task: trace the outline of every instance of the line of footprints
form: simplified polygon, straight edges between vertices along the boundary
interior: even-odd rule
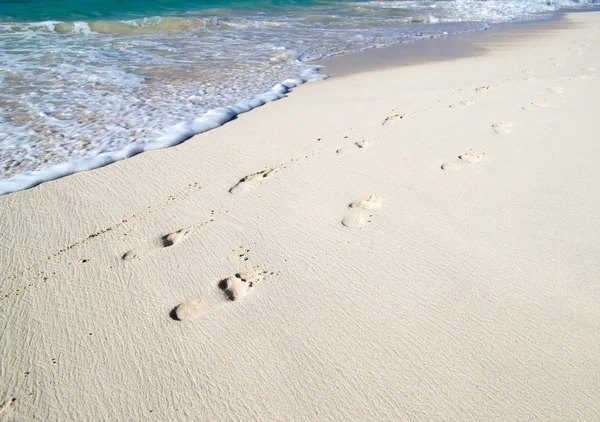
[[[267,272],[257,267],[249,271],[237,273],[219,281],[212,292],[199,299],[182,302],[171,311],[171,318],[178,321],[185,321],[193,319],[218,308],[229,302],[242,299],[265,279]],[[381,207],[382,199],[378,196],[373,194],[362,200],[355,201],[349,204],[348,208],[341,222],[344,227],[361,228],[371,221],[373,210]],[[164,247],[169,247],[186,238],[191,233],[187,231],[179,231],[162,238]],[[125,254],[122,259],[127,259],[129,255]]]
[[[267,272],[259,268],[255,268],[249,271],[240,272],[219,281],[212,292],[199,299],[182,302],[171,311],[171,318],[178,321],[185,321],[193,319],[218,308],[229,302],[237,301],[243,298],[264,281]],[[340,223],[345,227],[360,229],[372,221],[375,210],[381,208],[383,201],[381,197],[375,194],[371,194],[367,197],[349,204]],[[161,249],[173,247],[187,239],[196,229],[215,220],[211,220],[167,234],[143,247],[126,252],[122,257],[122,261],[133,261],[138,260]],[[285,167],[281,165],[262,170],[242,178],[228,191],[232,194],[239,195],[250,191],[257,187],[262,181]],[[479,161],[484,153],[470,150],[459,156],[459,161],[448,163],[442,166],[443,169],[458,168],[463,162],[472,163]],[[370,147],[374,141],[363,140],[335,151],[339,154],[352,153]],[[510,127],[510,123],[505,125]]]
[[[264,280],[267,272],[254,267],[252,270],[238,273],[223,279],[216,283],[213,292],[202,298],[181,303],[174,308],[171,313],[172,318],[179,321],[186,321],[218,308],[226,303],[242,299]],[[354,228],[361,228],[370,223],[374,215],[374,211],[382,206],[382,198],[374,193],[364,199],[358,200],[349,204],[340,223],[345,227]],[[215,220],[211,219],[191,227],[182,229],[166,235],[159,239],[139,249],[129,251],[122,256],[123,261],[139,260],[145,255],[152,253],[160,249],[172,247],[180,243],[190,236],[197,228]],[[255,189],[260,183],[287,166],[282,164],[256,172],[242,178],[228,190],[231,194],[240,195]],[[485,152],[468,149],[454,159],[441,165],[441,170],[455,170],[481,161]],[[357,152],[372,146],[374,142],[370,140],[361,140],[350,145],[336,150],[337,154],[347,154]],[[494,132],[499,135],[508,135],[512,133],[513,123],[505,121],[501,121],[490,125]],[[523,109],[542,108],[548,106],[545,101],[528,103]],[[383,121],[383,125],[391,121],[405,118],[406,114],[395,114],[388,117]],[[563,93],[563,87],[554,86],[547,90],[558,95]],[[490,89],[490,85],[476,89],[477,92]],[[590,73],[596,69],[584,69]]]
[[[185,321],[193,319],[218,308],[229,302],[241,300],[265,279],[267,272],[258,268],[248,271],[240,272],[219,281],[212,292],[199,299],[182,302],[171,311],[171,318],[178,321]],[[340,223],[345,227],[360,229],[372,221],[375,210],[381,208],[383,201],[381,197],[375,194],[371,194],[367,197],[349,204]],[[190,236],[197,228],[215,220],[211,220],[167,234],[142,248],[128,251],[122,256],[122,260],[127,261],[137,260],[160,249],[169,248],[182,242]],[[262,181],[278,172],[285,166],[279,165],[256,172],[242,178],[228,191],[232,194],[239,195],[255,189]],[[467,150],[456,159],[440,166],[444,170],[454,170],[466,165],[479,162],[486,153],[479,151]],[[373,141],[363,140],[335,151],[339,154],[345,154],[360,151],[373,145]],[[499,122],[491,126],[497,134],[505,135],[511,132],[512,124],[508,122]]]
[[[171,318],[178,321],[185,321],[193,319],[218,308],[229,302],[237,301],[243,298],[265,279],[267,272],[256,267],[249,271],[241,272],[221,280],[216,284],[212,292],[199,299],[182,302],[171,311]],[[136,261],[161,249],[173,247],[187,239],[197,228],[214,221],[212,219],[190,227],[181,229],[163,236],[140,248],[128,251],[120,258],[124,261]],[[373,194],[364,199],[355,201],[349,204],[341,222],[344,227],[361,228],[371,221],[373,210],[381,207],[382,199],[378,196]],[[232,194],[238,195],[252,190],[265,179],[285,167],[281,166],[276,166],[249,175],[242,178],[228,191]],[[364,140],[355,143],[348,147],[337,150],[337,153],[351,153],[372,146],[372,141]]]

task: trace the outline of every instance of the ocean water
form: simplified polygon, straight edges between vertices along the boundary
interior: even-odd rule
[[[487,29],[497,23],[536,18],[564,7],[596,7],[599,0],[393,0],[369,1],[281,0],[277,1],[251,0],[0,0],[0,194],[22,189],[74,172],[98,167],[143,151],[177,144],[193,135],[221,125],[240,113],[283,96],[296,85],[325,77],[327,71],[311,64],[314,59],[446,34]]]

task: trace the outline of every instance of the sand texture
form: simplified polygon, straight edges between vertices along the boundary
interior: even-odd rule
[[[0,421],[176,420],[213,421],[600,421],[600,13],[567,14],[561,28],[521,30],[519,37],[483,35],[477,46],[486,53],[462,58],[372,71],[306,84],[286,98],[240,116],[237,120],[170,149],[154,151],[93,171],[80,173],[0,198]]]

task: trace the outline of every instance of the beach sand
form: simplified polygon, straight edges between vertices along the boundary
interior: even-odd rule
[[[515,421],[600,421],[600,143],[598,127],[600,104],[600,13],[569,13],[552,28],[520,27],[518,36],[473,35],[475,53],[453,60],[417,63],[350,74],[300,86],[287,98],[244,114],[234,121],[170,149],[148,152],[94,171],[80,173],[1,197],[0,420],[194,420]]]

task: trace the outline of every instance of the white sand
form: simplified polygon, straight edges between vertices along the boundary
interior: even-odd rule
[[[600,421],[600,71],[600,12],[568,15],[566,29],[485,39],[486,55],[340,77],[303,86],[286,99],[265,106],[174,148],[149,153],[93,171],[74,175],[0,198],[1,288],[0,419],[21,421],[262,420],[431,421],[488,420]]]

